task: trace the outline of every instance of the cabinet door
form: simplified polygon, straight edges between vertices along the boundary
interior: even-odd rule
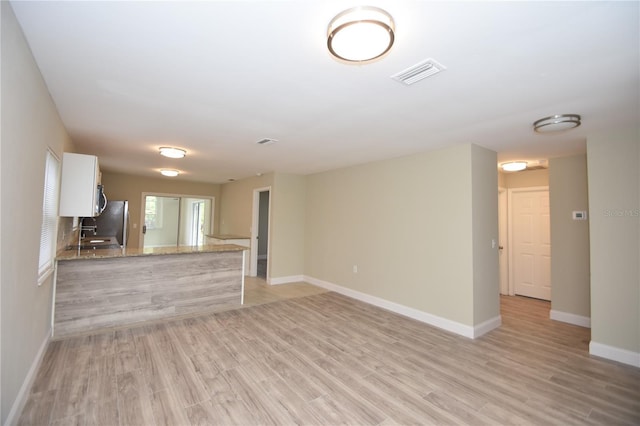
[[[97,186],[99,182],[99,171],[97,156],[69,153],[64,153],[62,167],[61,189],[59,213],[60,216],[76,217],[91,217],[97,215],[96,204]]]

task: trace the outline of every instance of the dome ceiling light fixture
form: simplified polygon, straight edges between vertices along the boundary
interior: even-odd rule
[[[186,150],[180,148],[168,147],[163,147],[159,148],[159,153],[164,156],[170,158],[184,158],[186,154]]]
[[[160,172],[163,176],[171,177],[175,177],[179,175],[180,172],[178,170],[170,169],[161,169]]]
[[[568,130],[577,127],[581,125],[581,116],[577,114],[559,114],[540,119],[533,123],[534,130],[539,133],[544,133]]]
[[[528,163],[525,161],[514,161],[510,162],[507,162],[500,165],[501,169],[506,172],[514,172],[521,171],[526,169]]]
[[[395,27],[393,19],[387,12],[379,8],[370,6],[359,6],[344,11],[335,16],[328,26],[327,35],[327,47],[331,54],[338,59],[352,63],[363,63],[375,60],[389,51],[393,44]]]

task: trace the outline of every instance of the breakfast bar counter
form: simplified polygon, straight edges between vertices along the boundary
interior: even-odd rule
[[[151,256],[164,255],[222,252],[229,252],[236,251],[241,252],[247,248],[234,244],[222,244],[220,245],[183,246],[136,248],[96,249],[69,249],[58,252],[56,258],[59,261],[87,259],[127,257]]]
[[[243,302],[244,280],[243,267],[245,247],[230,244],[221,245],[135,249],[101,249],[65,250],[57,254],[57,267],[54,321],[54,338],[77,334],[98,332],[111,328],[125,326],[163,319],[191,315],[240,307]]]

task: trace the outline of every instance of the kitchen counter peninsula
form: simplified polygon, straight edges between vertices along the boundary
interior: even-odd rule
[[[250,275],[250,264],[251,250],[250,237],[241,235],[233,234],[206,234],[206,243],[214,245],[225,245],[232,244],[240,246],[244,246],[247,251],[244,273],[246,275]]]
[[[221,244],[219,245],[187,246],[155,247],[140,248],[92,249],[70,249],[57,252],[56,259],[60,261],[85,259],[128,257],[150,256],[161,255],[186,254],[200,253],[221,252],[241,252],[247,248],[234,244]]]
[[[209,238],[226,241],[231,240],[248,240],[251,238],[248,236],[233,234],[206,234],[205,236]]]
[[[156,320],[197,314],[240,307],[243,303],[244,281],[243,267],[245,247],[230,244],[220,245],[150,248],[64,250],[58,253],[54,322],[54,337],[58,338],[75,334],[101,331],[108,328],[124,326]]]

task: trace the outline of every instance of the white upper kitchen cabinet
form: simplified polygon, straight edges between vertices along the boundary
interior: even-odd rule
[[[99,215],[99,195],[98,188],[101,178],[97,156],[71,153],[64,153],[63,158],[62,166],[61,189],[59,211],[59,216],[74,217],[92,217]]]

